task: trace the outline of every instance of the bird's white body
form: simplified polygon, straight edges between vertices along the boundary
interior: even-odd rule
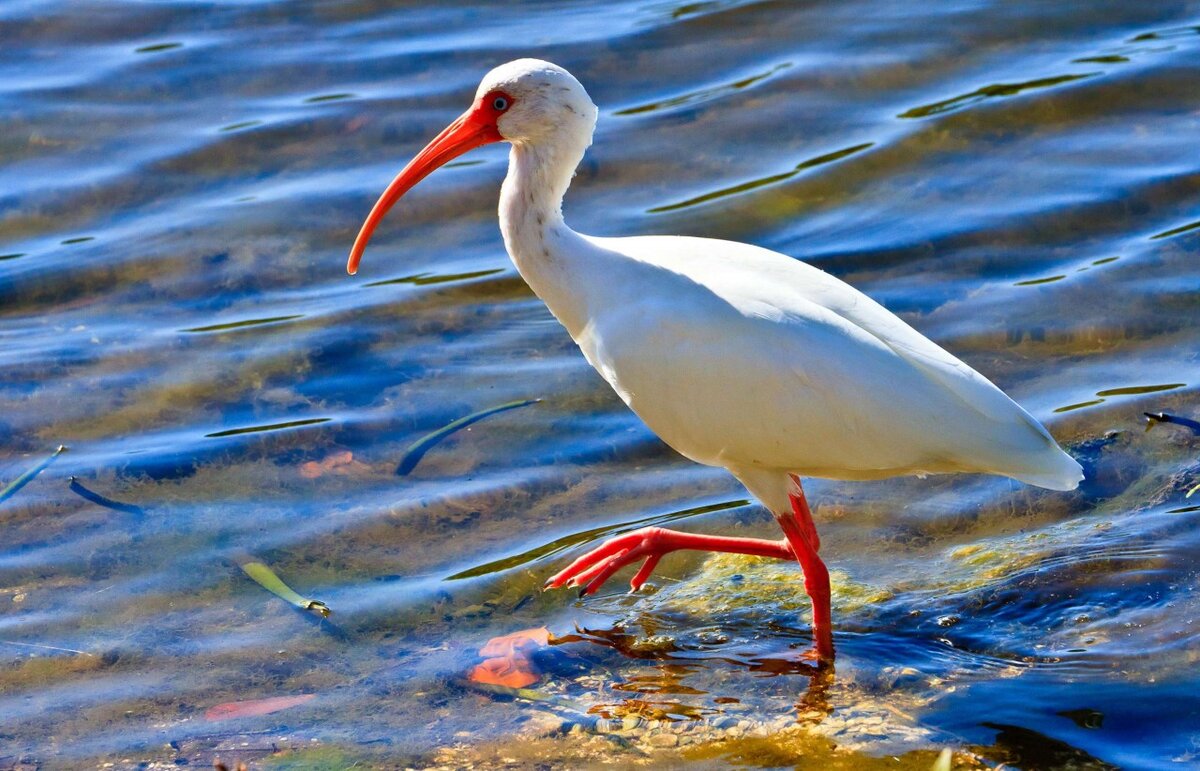
[[[497,67],[482,80],[472,107],[430,142],[391,183],[369,214],[352,249],[346,269],[354,273],[371,234],[391,206],[429,172],[475,146],[502,140],[512,144],[508,174],[501,191],[499,214],[506,249],[522,276],[569,332],[589,362],[655,433],[686,457],[731,471],[774,515],[786,535],[783,542],[682,533],[651,527],[611,538],[552,577],[547,586],[579,585],[592,593],[625,564],[643,563],[630,582],[634,590],[644,584],[662,555],[677,549],[719,550],[799,561],[812,602],[815,655],[823,662],[833,661],[829,574],[819,554],[820,540],[800,483],[801,475],[865,481],[899,475],[962,472],[999,474],[1051,489],[1072,490],[1082,477],[1081,469],[1034,418],[978,373],[857,290],[818,269],[766,249],[728,241],[672,236],[597,238],[574,233],[564,222],[560,203],[591,139],[598,112],[579,81],[556,65],[526,58]]]
[[[508,252],[524,278],[569,332],[589,362],[654,432],[680,453],[700,463],[727,468],[773,511],[786,506],[790,474],[856,480],[952,472],[981,472],[1007,476],[1050,489],[1072,490],[1082,477],[1080,466],[1061,449],[1043,427],[992,383],[861,292],[825,272],[787,256],[743,243],[678,236],[599,238],[574,233],[563,221],[560,200],[590,140],[595,111],[585,93],[558,91],[567,109],[542,107],[537,117],[540,126],[558,125],[553,142],[514,139],[509,171],[501,193],[500,220]],[[480,93],[504,83],[497,69],[481,84]]]
[[[990,382],[860,292],[820,270],[774,252],[742,244],[705,239],[650,237],[588,240],[600,250],[589,255],[607,268],[608,280],[587,286],[588,306],[603,305],[573,336],[590,362],[647,425],[676,450],[698,462],[727,468],[762,495],[774,471],[780,496],[786,495],[786,474],[864,480],[909,474],[981,472],[1005,475],[1045,487],[1071,490],[1081,477],[1078,464],[1061,451],[1043,427]]]

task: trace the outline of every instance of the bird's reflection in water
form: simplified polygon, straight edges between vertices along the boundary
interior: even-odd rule
[[[758,677],[794,677],[796,698],[794,705],[797,723],[814,725],[833,712],[828,694],[835,683],[835,666],[815,661],[810,650],[789,650],[764,654],[760,650],[742,654],[726,651],[714,656],[703,655],[724,643],[695,644],[683,643],[671,636],[659,634],[636,634],[620,624],[606,629],[576,627],[575,632],[553,637],[550,645],[591,644],[612,650],[627,658],[664,662],[652,673],[627,676],[625,681],[612,686],[613,691],[638,694],[639,698],[627,698],[617,702],[594,705],[589,711],[607,718],[634,716],[663,721],[702,720],[725,712],[726,706],[741,705],[742,698],[727,694],[714,696],[708,705],[641,697],[663,696],[709,696],[712,692],[697,686],[695,680],[711,670],[715,664],[723,663],[738,667]],[[651,630],[658,625],[649,623]]]

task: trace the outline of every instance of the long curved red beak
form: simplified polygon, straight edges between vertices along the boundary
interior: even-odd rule
[[[364,250],[379,223],[395,203],[407,192],[435,169],[474,148],[502,139],[493,117],[477,103],[448,126],[409,162],[390,184],[375,204],[361,228],[351,250],[347,265],[347,272],[352,275],[356,273]]]

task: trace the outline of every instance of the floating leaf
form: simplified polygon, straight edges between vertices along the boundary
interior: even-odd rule
[[[534,670],[531,663],[523,657],[505,658],[489,658],[471,669],[468,674],[468,679],[472,682],[516,688],[523,688],[536,682],[541,678]]]
[[[522,655],[537,648],[547,646],[550,640],[549,630],[545,626],[518,631],[514,633],[493,638],[479,651],[480,655],[486,657],[493,657]]]
[[[303,704],[315,698],[315,694],[301,694],[293,696],[271,697],[257,700],[239,701],[224,703],[210,707],[204,714],[205,719],[213,721],[262,716]]]
[[[355,463],[352,452],[347,451],[334,453],[319,461],[310,461],[301,465],[300,470],[301,476],[307,479],[315,479],[335,470],[354,465],[365,467],[365,464]]]
[[[396,474],[401,476],[406,475],[413,470],[427,451],[435,444],[449,435],[482,419],[501,412],[533,404],[542,401],[538,399],[525,399],[511,402],[488,408],[458,419],[435,431],[427,434],[411,444],[406,450],[404,455],[396,470]]]
[[[19,476],[0,491],[0,503],[11,497],[52,463],[57,457],[68,449],[65,445],[59,445],[53,453],[42,461]]]
[[[541,627],[523,630],[491,639],[478,652],[486,659],[469,671],[467,679],[471,682],[515,688],[522,688],[538,681],[541,675],[529,657],[535,649],[549,645],[550,635],[548,628]]]
[[[252,579],[266,589],[282,599],[305,611],[312,611],[326,618],[331,614],[332,610],[321,601],[309,599],[301,596],[279,578],[270,567],[260,561],[250,560],[240,564],[241,569]]]

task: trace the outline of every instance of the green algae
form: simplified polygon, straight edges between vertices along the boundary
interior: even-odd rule
[[[0,689],[7,691],[18,689],[28,690],[49,687],[67,678],[76,679],[82,676],[102,670],[110,666],[104,658],[90,653],[76,653],[72,655],[26,655],[0,668]]]
[[[802,769],[893,769],[929,771],[944,752],[941,748],[902,751],[881,756],[840,746],[836,741],[799,725],[791,724],[749,736],[740,728],[657,733],[633,744],[634,751],[617,749],[605,737],[572,730],[563,735],[537,736],[524,735],[515,740],[462,744],[444,748],[432,754],[427,761],[430,768],[457,768],[472,767],[505,768],[545,767],[554,768],[594,768],[618,763],[625,767],[675,767],[685,762],[699,768],[756,767],[782,767]],[[993,766],[972,751],[952,751],[953,767],[957,769],[985,769]]]
[[[318,746],[314,747],[285,750],[271,755],[261,761],[261,768],[279,771],[343,771],[354,768],[372,766],[370,756],[338,746]]]
[[[740,608],[755,607],[769,607],[784,610],[806,610],[811,606],[803,585],[803,575],[799,565],[768,558],[734,554],[713,554],[705,559],[695,574],[689,576],[685,583],[672,587],[666,600],[670,604],[686,607],[697,616],[719,616]],[[894,595],[890,590],[855,581],[845,570],[830,570],[831,598],[835,614],[855,613],[869,606],[892,599]]]
[[[882,757],[843,749],[835,742],[821,735],[796,728],[764,737],[745,737],[721,740],[683,749],[681,754],[684,759],[697,761],[718,760],[734,765],[749,765],[763,767],[789,767],[799,769],[830,769],[834,771],[868,771],[890,769],[929,771],[941,755],[940,750],[918,750]],[[953,756],[954,767],[961,769],[983,769],[989,766],[976,757],[963,752]]]

